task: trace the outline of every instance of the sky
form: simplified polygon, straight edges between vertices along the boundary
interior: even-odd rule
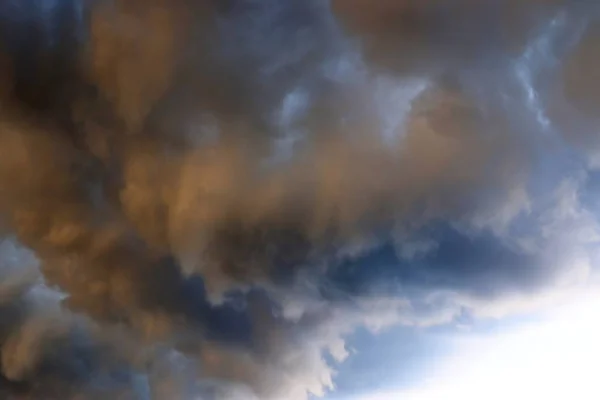
[[[9,399],[246,400],[528,399],[547,396],[598,398],[592,375],[596,349],[600,248],[600,96],[596,50],[600,37],[600,6],[585,0],[380,0],[26,0],[0,2],[0,397]]]
[[[520,324],[489,334],[461,334],[456,339],[453,354],[440,357],[433,368],[428,369],[426,378],[412,383],[406,388],[399,388],[347,397],[358,400],[383,400],[400,398],[410,400],[456,399],[473,400],[485,397],[491,399],[563,398],[596,399],[600,394],[593,368],[599,355],[596,342],[600,327],[598,313],[599,299],[597,294],[589,293],[556,308],[542,318]]]

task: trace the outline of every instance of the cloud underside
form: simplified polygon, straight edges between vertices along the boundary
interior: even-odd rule
[[[302,400],[334,390],[336,365],[350,356],[344,339],[361,326],[375,332],[394,326],[431,327],[505,316],[542,307],[594,281],[599,233],[595,198],[599,165],[597,77],[598,8],[587,2],[545,1],[422,2],[312,1],[125,1],[84,7],[77,1],[34,1],[0,5],[0,64],[5,78],[0,83],[0,217],[3,237],[0,247],[0,395],[9,398],[229,399]]]

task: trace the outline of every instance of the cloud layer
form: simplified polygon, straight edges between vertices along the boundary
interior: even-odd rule
[[[1,388],[9,398],[217,399],[302,400],[334,390],[335,366],[350,355],[344,339],[361,326],[376,332],[396,324],[412,328],[461,323],[479,318],[496,318],[542,306],[593,281],[600,233],[594,197],[598,163],[594,84],[598,7],[575,1],[455,2],[389,2],[297,0],[164,1],[33,1],[1,3],[0,217],[4,237],[0,245],[0,318]]]

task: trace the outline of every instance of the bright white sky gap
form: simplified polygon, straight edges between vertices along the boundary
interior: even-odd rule
[[[600,358],[600,295],[587,296],[576,303],[562,308],[557,314],[543,322],[484,337],[474,338],[470,336],[460,339],[454,356],[440,362],[439,367],[429,372],[429,379],[412,389],[361,396],[351,400],[485,400],[555,399],[592,400],[600,399],[600,385],[597,371]]]

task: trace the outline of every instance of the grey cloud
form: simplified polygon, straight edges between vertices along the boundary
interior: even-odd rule
[[[279,399],[304,400],[310,395],[322,396],[335,389],[335,366],[351,354],[344,339],[361,326],[377,332],[392,326],[429,327],[480,317],[498,317],[539,305],[586,282],[593,272],[598,231],[596,217],[585,200],[589,172],[578,147],[565,144],[561,126],[575,117],[555,114],[551,106],[579,98],[557,95],[556,83],[566,56],[579,57],[579,34],[595,13],[582,2],[486,2],[480,6],[461,1],[452,9],[437,2],[382,3],[373,8],[359,1],[325,3],[317,1],[128,1],[85,3],[72,0],[48,14],[33,0],[29,9],[2,4],[3,83],[0,125],[0,215],[6,234],[14,234],[33,266],[30,270],[17,261],[2,270],[2,389],[64,398],[113,394],[126,398]],[[54,47],[51,33],[32,27],[63,27]],[[35,300],[50,287],[61,292],[50,301]],[[12,254],[7,241],[1,257]]]
[[[37,269],[37,261],[31,252],[21,247],[12,238],[6,238],[1,241],[2,256],[0,262],[0,271],[2,275],[2,288],[1,359],[3,382],[1,388],[13,395],[21,394],[30,398],[70,396],[84,393],[92,398],[110,393],[119,393],[129,389],[134,358],[129,356],[125,341],[114,341],[108,331],[102,332],[91,322],[61,309],[60,302],[62,295],[45,287]]]

